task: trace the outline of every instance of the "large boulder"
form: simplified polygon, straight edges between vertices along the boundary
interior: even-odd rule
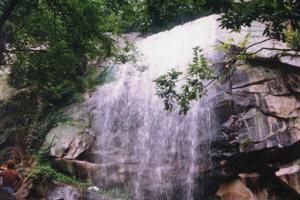
[[[94,134],[84,123],[80,122],[68,122],[66,123],[62,123],[57,126],[50,131],[47,136],[45,142],[46,146],[50,147],[50,155],[59,158],[74,159],[78,157],[82,153],[88,149],[92,144],[94,140]]]

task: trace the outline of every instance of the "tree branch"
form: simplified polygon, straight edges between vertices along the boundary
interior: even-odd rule
[[[250,45],[244,49],[243,53],[247,53],[245,52],[250,48],[254,46],[268,41],[271,40],[276,39],[274,38],[267,38],[267,39],[254,43]]]
[[[9,53],[20,52],[33,52],[31,53],[40,52],[46,52],[49,50],[41,48],[39,49],[33,49],[29,48],[27,49],[7,49],[4,51]]]
[[[275,48],[263,47],[258,50],[254,52],[248,53],[245,52],[244,55],[249,56],[255,55],[256,54],[264,50],[277,51],[289,52],[290,51],[298,52],[300,50],[298,49],[292,49],[294,48],[287,49]]]

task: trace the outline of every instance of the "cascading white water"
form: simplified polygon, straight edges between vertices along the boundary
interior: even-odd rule
[[[162,100],[155,95],[155,85],[152,81],[172,67],[183,71],[192,60],[193,48],[199,46],[206,50],[207,55],[210,56],[212,47],[216,41],[216,16],[210,16],[176,27],[169,31],[162,32],[143,39],[139,39],[135,44],[142,55],[138,64],[149,66],[146,70],[141,72],[132,63],[119,66],[118,80],[102,85],[88,102],[93,108],[93,126],[96,130],[96,141],[90,152],[93,162],[103,166],[96,178],[98,185],[121,185],[133,194],[134,199],[140,200],[147,199],[151,200],[160,199],[173,199],[189,200],[194,199],[195,181],[200,173],[208,170],[211,164],[210,157],[210,143],[213,126],[213,115],[208,102],[204,100],[194,103],[186,116],[180,115],[176,112],[169,113],[164,110]]]

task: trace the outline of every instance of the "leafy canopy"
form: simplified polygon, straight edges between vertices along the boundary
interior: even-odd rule
[[[5,36],[5,41],[10,45],[5,49],[6,57],[6,64],[12,63],[10,75],[10,83],[18,89],[28,89],[39,97],[49,105],[59,103],[67,98],[71,98],[76,92],[83,93],[89,86],[88,75],[92,72],[93,66],[88,62],[97,59],[103,59],[113,55],[117,52],[114,42],[107,33],[110,32],[113,34],[118,33],[119,29],[118,21],[108,3],[110,1],[94,0],[24,0],[18,2],[9,19],[1,31]],[[0,8],[5,11],[6,6],[2,3]]]
[[[231,0],[217,0],[219,1],[211,0],[183,0],[185,1],[179,0],[145,0],[144,5],[146,17],[148,19],[146,28],[144,27],[146,30],[155,27],[159,28],[166,27],[179,23],[185,22],[189,20],[197,18],[201,16],[205,16],[214,13],[220,13],[224,9],[226,9],[228,5],[233,1]]]

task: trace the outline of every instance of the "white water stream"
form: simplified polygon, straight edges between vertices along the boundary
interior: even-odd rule
[[[210,156],[210,144],[213,127],[213,114],[207,100],[194,103],[186,116],[179,115],[178,112],[164,112],[162,100],[155,95],[155,85],[152,81],[172,67],[183,71],[192,60],[193,47],[199,46],[204,49],[209,57],[213,57],[212,45],[216,43],[216,16],[209,16],[174,28],[169,31],[162,32],[137,41],[136,45],[142,56],[139,64],[148,66],[147,70],[143,72],[139,71],[134,65],[130,64],[119,66],[119,75],[116,81],[105,84],[98,89],[89,102],[94,105],[93,118],[93,125],[96,130],[96,140],[91,152],[93,162],[98,163],[104,166],[98,178],[98,185],[121,185],[133,193],[134,199],[140,200],[147,199],[190,200],[195,199],[194,194],[197,179],[200,173],[209,169],[211,165]]]

